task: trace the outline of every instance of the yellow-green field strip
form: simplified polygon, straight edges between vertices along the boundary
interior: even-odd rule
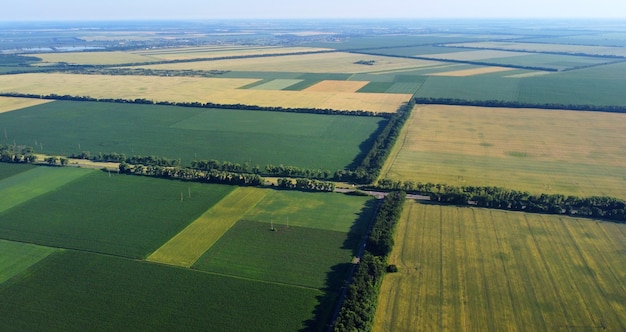
[[[149,261],[184,267],[190,267],[218,240],[249,210],[262,200],[268,191],[256,188],[237,188],[219,202],[158,249],[146,258]]]
[[[28,201],[36,197],[57,189],[62,186],[83,176],[93,171],[84,169],[63,167],[38,167],[2,180],[0,182],[0,212],[1,213],[13,207]]]
[[[59,251],[59,249],[34,245],[32,244],[20,243],[2,240],[0,240],[0,284],[21,273],[33,265],[55,252]]]

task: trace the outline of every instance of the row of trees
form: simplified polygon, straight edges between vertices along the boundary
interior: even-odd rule
[[[211,183],[216,183],[237,185],[246,186],[259,186],[264,184],[263,178],[256,174],[238,173],[217,170],[201,171],[190,168],[172,167],[168,166],[150,165],[133,165],[126,163],[120,163],[119,168],[120,173],[127,174],[150,176],[162,178],[175,179]]]
[[[288,112],[293,113],[305,113],[335,115],[366,116],[391,117],[389,113],[378,113],[370,111],[358,110],[342,110],[311,108],[291,108],[276,106],[263,106],[240,104],[220,104],[209,102],[204,103],[198,102],[177,102],[163,101],[155,102],[151,100],[143,98],[132,99],[114,98],[97,98],[86,96],[61,95],[53,94],[46,95],[30,94],[10,92],[9,93],[3,92],[0,96],[11,97],[61,100],[120,103],[147,104],[166,105],[184,107],[228,109],[259,111]]]
[[[370,331],[374,317],[380,285],[387,268],[387,257],[393,246],[393,234],[396,224],[400,217],[405,199],[406,194],[402,191],[389,193],[383,200],[377,214],[366,242],[366,249],[357,266],[338,316],[333,325],[334,331]]]
[[[622,113],[626,113],[626,106],[612,105],[593,105],[571,104],[547,103],[534,103],[514,101],[492,100],[469,100],[453,98],[441,98],[417,97],[413,100],[418,104],[434,104],[453,105],[470,106],[493,107],[520,108],[529,108],[548,109],[563,110],[588,111]]]
[[[0,162],[11,163],[33,163],[38,159],[33,153],[33,148],[26,146],[8,145],[4,145],[0,144]]]
[[[300,178],[296,179],[295,182],[291,179],[285,178],[280,178],[276,181],[279,188],[290,189],[294,189],[306,191],[316,191],[333,192],[335,188],[334,182],[320,181],[314,179]]]
[[[471,205],[480,207],[536,213],[558,214],[583,217],[601,218],[621,223],[626,223],[626,202],[619,198],[603,196],[580,197],[571,195],[567,196],[560,194],[545,194],[535,195],[525,192],[490,186],[465,186],[459,187],[442,184],[424,183],[415,183],[411,181],[396,181],[382,178],[375,187],[380,190],[404,190],[411,193],[415,193],[429,196],[432,201],[450,204],[463,205]]]

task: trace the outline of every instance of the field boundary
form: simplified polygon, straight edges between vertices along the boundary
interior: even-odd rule
[[[239,187],[230,193],[216,204],[146,258],[147,261],[189,268],[242,217],[265,197],[267,191],[259,188]]]

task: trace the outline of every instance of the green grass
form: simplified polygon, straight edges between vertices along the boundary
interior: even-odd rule
[[[384,93],[395,84],[392,82],[371,82],[366,85],[357,91],[357,92],[364,93]]]
[[[142,258],[155,250],[231,191],[233,187],[163,180],[144,177],[119,175],[109,176],[103,172],[94,172],[55,191],[32,198],[28,201],[0,214],[0,237],[6,239],[64,248],[70,248],[137,258]],[[73,168],[64,168],[65,171],[81,174],[86,171]],[[193,194],[191,198],[180,201],[181,193],[189,193]],[[31,187],[22,182],[21,187]]]
[[[320,229],[347,233],[356,225],[358,232],[364,232],[372,212],[373,202],[370,197],[349,196],[335,193],[313,193],[286,191],[272,191],[253,208],[244,215],[243,219],[268,223],[272,222],[276,225],[281,224],[286,225]]]
[[[0,181],[0,194],[3,198],[0,202],[0,213],[1,213],[26,202],[34,198],[55,190],[80,178],[93,171],[93,170],[60,167],[40,167],[32,168],[25,166],[25,171],[4,179]]]
[[[241,220],[235,225],[197,261],[193,268],[201,270],[255,279],[301,286],[337,291],[345,278],[352,258],[353,252],[359,245],[360,236],[346,237],[347,233],[292,226],[274,225],[275,232],[271,230],[269,223]]]
[[[254,89],[261,90],[283,90],[288,88],[291,86],[302,82],[302,80],[298,79],[275,79],[260,85],[254,86]]]
[[[51,254],[57,251],[57,249],[27,244],[0,240],[0,252],[2,253],[0,256],[0,284],[19,274]]]
[[[24,164],[2,163],[0,163],[0,180],[7,178],[20,173],[25,172],[31,169],[36,167],[36,166],[28,164],[29,165]]]
[[[257,331],[295,331],[307,328],[315,329],[312,322],[315,308],[319,303],[318,298],[324,294],[317,290],[210,274],[155,264],[108,256],[69,251],[50,256],[30,270],[28,277],[16,278],[0,286],[0,329],[4,331],[23,331],[44,329],[48,331],[122,330],[147,331],[165,330],[188,331],[240,331],[253,329]]]
[[[12,144],[14,139],[19,144],[34,145],[39,152],[67,155],[89,150],[92,154],[115,152],[131,155],[154,155],[175,159],[179,158],[187,165],[193,160],[214,159],[254,165],[279,164],[308,168],[343,169],[360,160],[371,144],[369,138],[386,120],[374,117],[331,116],[326,115],[171,107],[171,106],[136,105],[84,102],[55,102],[11,112],[0,114],[0,123],[13,129],[10,142],[0,140],[0,144]]]

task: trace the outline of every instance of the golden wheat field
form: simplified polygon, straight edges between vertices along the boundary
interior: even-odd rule
[[[397,265],[399,272],[387,274],[382,283],[373,331],[541,331],[594,330],[623,331],[626,327],[626,292],[623,282],[626,278],[626,225],[556,216],[459,207],[421,204],[413,201],[406,203],[395,234],[395,245],[388,262]]]
[[[461,185],[498,186],[535,193],[558,193],[582,196],[607,195],[626,198],[626,140],[626,114],[553,110],[489,108],[435,105],[417,105],[407,122],[380,176],[393,179]]]
[[[48,73],[46,74],[24,74],[3,76],[3,83],[0,92],[13,92],[39,94],[45,95],[49,94],[129,99],[143,98],[155,101],[194,102],[211,102],[221,104],[241,104],[265,106],[276,106],[290,108],[325,108],[341,110],[360,110],[389,113],[394,112],[411,98],[410,94],[359,93],[343,92],[270,91],[264,90],[239,89],[237,88],[259,81],[257,79],[210,78],[188,77],[124,76],[92,75],[83,75]]]
[[[39,105],[45,103],[53,101],[51,100],[47,100],[27,98],[0,97],[0,113],[2,113],[20,109],[28,107],[33,106]]]
[[[433,61],[375,56],[338,52],[332,53],[309,54],[269,57],[190,62],[141,66],[140,68],[178,70],[219,70],[242,71],[283,72],[324,73],[362,73],[375,72],[383,70],[393,70],[431,66],[439,62]],[[366,65],[354,63],[363,60],[375,60],[374,65]]]

